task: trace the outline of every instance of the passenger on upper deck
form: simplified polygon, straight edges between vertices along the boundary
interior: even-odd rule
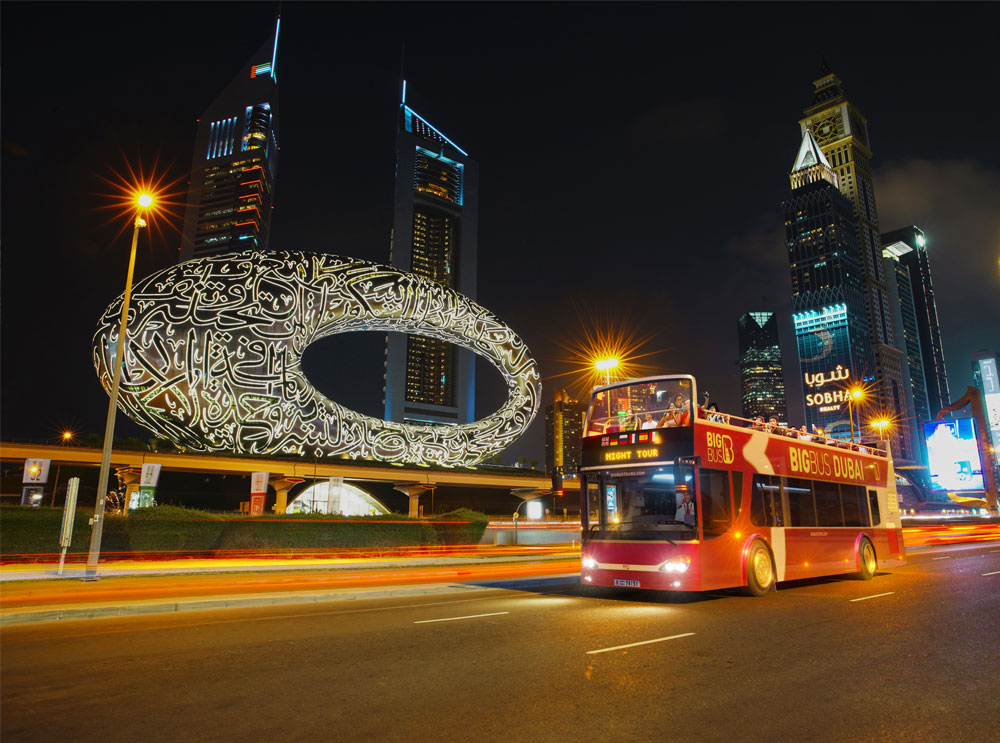
[[[677,425],[674,416],[675,406],[673,402],[671,402],[666,413],[661,417],[658,423],[658,427],[673,427]]]
[[[657,422],[652,417],[650,413],[646,413],[643,421],[641,427],[643,429],[652,429],[657,427]]]

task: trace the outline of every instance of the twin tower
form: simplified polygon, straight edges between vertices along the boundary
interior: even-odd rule
[[[180,250],[180,260],[240,250],[270,250],[269,239],[279,147],[278,130],[278,70],[279,16],[273,33],[199,119]],[[436,281],[468,297],[476,299],[478,202],[478,166],[466,152],[408,104],[403,80],[397,122],[395,204],[388,260],[394,267]],[[439,340],[392,332],[387,336],[384,399],[387,421],[455,426],[475,419],[475,354]]]

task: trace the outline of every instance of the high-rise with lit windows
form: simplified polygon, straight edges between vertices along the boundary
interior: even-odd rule
[[[943,347],[929,260],[928,240],[924,232],[915,226],[909,226],[881,235],[883,251],[907,268],[912,292],[916,325],[919,338],[926,393],[930,417],[936,416],[937,411],[951,403],[948,380],[944,360]]]
[[[180,260],[245,249],[267,250],[273,204],[278,149],[277,128],[277,55],[280,21],[278,17],[272,36],[264,43],[199,119],[180,249]]]
[[[869,332],[871,358],[873,366],[861,417],[886,416],[901,422],[912,407],[909,389],[904,380],[905,352],[895,345],[895,332],[882,253],[879,222],[870,164],[872,154],[867,120],[856,105],[847,98],[841,81],[823,62],[819,77],[813,83],[813,102],[804,109],[799,124],[802,135],[811,134],[824,157],[824,161],[836,177],[838,189],[852,205],[854,230],[857,238],[858,258]],[[893,452],[898,458],[911,460],[915,454],[907,426],[895,426],[893,432]]]
[[[575,400],[564,390],[556,389],[553,404],[545,409],[545,432],[546,472],[551,475],[558,467],[564,475],[577,473],[580,461],[582,444],[583,424],[586,412],[586,405]]]
[[[836,437],[850,438],[851,426],[847,404],[847,387],[872,379],[874,369],[860,252],[852,202],[838,189],[838,177],[810,132],[806,130],[790,175],[792,196],[783,203],[786,243],[791,271],[793,319],[801,378],[805,397],[805,422],[807,427],[821,429]]]
[[[476,295],[478,167],[466,152],[407,104],[405,81],[397,126],[395,204],[390,256],[391,265],[437,282],[473,299]],[[392,333],[387,338],[385,384],[385,418],[391,421],[440,425],[468,423],[474,419],[475,354],[445,342],[421,336]]]
[[[787,423],[787,410],[784,380],[776,314],[772,312],[759,311],[745,313],[738,319],[738,333],[740,368],[742,390],[741,394],[742,414],[744,418],[752,418],[759,415],[767,419],[774,415],[780,423]]]

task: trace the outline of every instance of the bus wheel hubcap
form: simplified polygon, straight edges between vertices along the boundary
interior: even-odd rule
[[[754,557],[754,570],[758,585],[765,587],[769,585],[771,580],[771,567],[769,558],[763,550],[759,550]]]
[[[875,568],[875,561],[872,548],[870,544],[866,544],[864,552],[864,559],[867,571],[870,572],[874,572]]]

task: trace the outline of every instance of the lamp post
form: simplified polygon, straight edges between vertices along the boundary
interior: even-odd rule
[[[606,385],[610,385],[611,375],[611,370],[617,367],[620,361],[616,358],[599,359],[595,362],[595,366],[598,371],[603,371],[605,374]]]
[[[139,230],[147,224],[143,216],[153,203],[153,197],[143,192],[137,198],[137,207],[133,225],[133,231],[114,365],[111,371],[112,385],[106,423],[97,493],[88,558],[85,571],[84,580],[97,580],[96,570],[99,560],[112,447],[118,396],[124,353],[127,320],[131,291]]]
[[[880,442],[884,442],[886,438],[886,435],[892,424],[887,418],[880,418],[870,422],[869,426],[878,432],[878,437]]]
[[[855,387],[848,390],[847,402],[848,404],[851,435],[851,444],[855,441],[852,405],[864,398],[864,394],[862,389],[858,387]],[[860,425],[860,417],[859,419],[859,427]]]

